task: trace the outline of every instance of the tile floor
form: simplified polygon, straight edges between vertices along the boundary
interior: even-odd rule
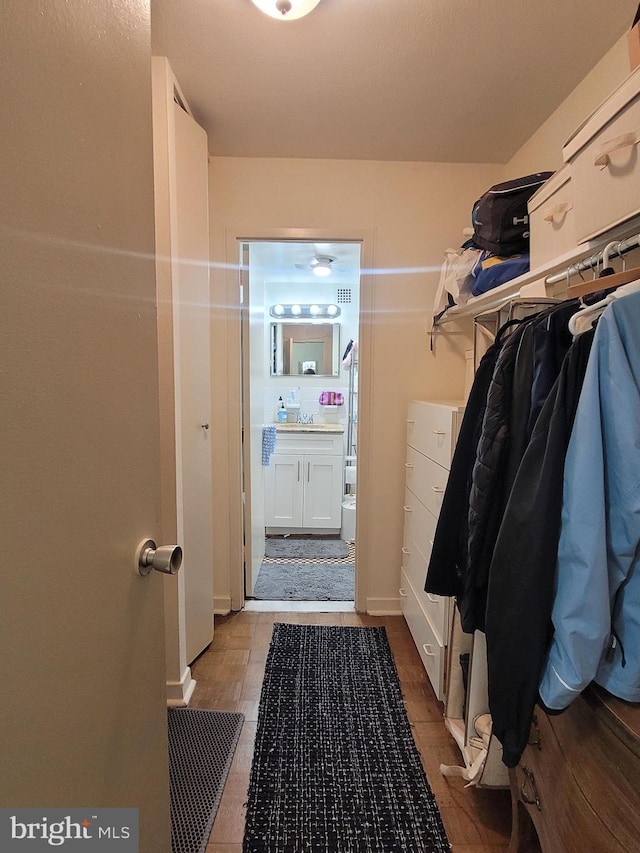
[[[503,853],[507,850],[510,831],[510,800],[508,791],[465,789],[463,779],[442,777],[439,764],[459,764],[460,753],[443,724],[441,705],[435,698],[409,631],[402,617],[369,617],[344,608],[342,612],[316,612],[251,610],[216,618],[214,641],[192,666],[197,684],[192,702],[193,707],[238,711],[245,715],[245,722],[207,848],[207,853],[241,853],[246,803],[262,678],[274,622],[367,626],[385,625],[400,678],[408,716],[412,725],[427,777],[436,797],[454,853]]]

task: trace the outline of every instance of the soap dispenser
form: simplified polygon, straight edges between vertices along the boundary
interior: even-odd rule
[[[278,423],[285,423],[287,420],[287,412],[282,396],[279,397],[276,419]]]

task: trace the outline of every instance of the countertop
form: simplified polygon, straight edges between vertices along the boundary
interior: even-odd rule
[[[308,424],[296,423],[276,423],[276,432],[281,433],[331,433],[340,434],[344,433],[344,425],[337,423],[312,423]]]

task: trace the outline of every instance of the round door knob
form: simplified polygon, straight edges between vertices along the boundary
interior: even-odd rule
[[[203,423],[202,425],[201,423],[201,428],[205,430],[208,430],[210,427],[209,423]]]
[[[152,539],[146,539],[141,542],[136,550],[135,563],[136,571],[143,576],[148,575],[152,570],[171,575],[175,574],[181,566],[183,553],[181,547],[177,545],[158,546]]]

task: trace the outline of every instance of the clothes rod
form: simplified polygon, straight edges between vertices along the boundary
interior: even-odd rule
[[[563,281],[576,274],[599,267],[603,259],[603,252],[601,251],[577,263],[570,266],[562,272],[554,274],[545,278],[545,284],[550,285]],[[640,234],[620,241],[609,253],[609,259],[616,257],[621,257],[628,252],[640,246]]]

